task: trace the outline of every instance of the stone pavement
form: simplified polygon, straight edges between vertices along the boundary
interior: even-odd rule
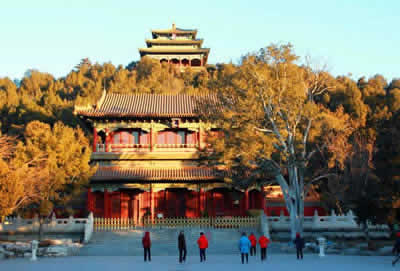
[[[299,262],[294,255],[280,254],[274,254],[269,256],[266,262],[261,263],[258,257],[250,257],[250,264],[241,265],[239,255],[211,255],[209,252],[206,263],[199,263],[199,256],[190,256],[185,264],[178,264],[176,256],[156,256],[152,258],[152,262],[143,262],[142,256],[128,257],[115,256],[103,257],[99,256],[85,257],[41,258],[36,262],[32,262],[27,259],[20,259],[0,260],[0,270],[11,271],[38,271],[51,270],[62,271],[81,270],[90,271],[88,270],[103,271],[109,270],[118,271],[132,270],[139,271],[205,271],[220,271],[224,270],[231,271],[241,271],[245,270],[258,271],[264,270],[285,271],[311,271],[315,270],[332,271],[353,271],[357,270],[368,271],[373,271],[396,270],[400,265],[395,268],[391,266],[392,257],[374,256],[342,256],[334,255],[321,258],[315,255],[305,255],[305,259]]]

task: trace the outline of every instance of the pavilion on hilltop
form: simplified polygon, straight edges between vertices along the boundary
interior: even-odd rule
[[[141,57],[148,56],[158,60],[162,63],[168,63],[174,65],[183,71],[187,67],[191,67],[194,71],[199,70],[203,70],[206,66],[210,48],[202,48],[203,39],[196,39],[197,30],[192,30],[177,28],[174,23],[171,29],[159,30],[152,30],[152,38],[146,40],[147,48],[141,48],[139,51]]]

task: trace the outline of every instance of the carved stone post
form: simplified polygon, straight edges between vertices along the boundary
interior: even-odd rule
[[[32,251],[31,261],[36,261],[37,259],[37,251],[39,243],[37,240],[33,240],[31,243],[31,247]]]

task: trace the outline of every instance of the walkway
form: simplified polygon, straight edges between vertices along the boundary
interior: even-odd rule
[[[341,256],[328,256],[322,259],[315,255],[307,255],[303,261],[296,260],[294,255],[272,254],[266,263],[261,263],[258,258],[250,257],[250,264],[244,266],[240,263],[239,256],[227,255],[209,255],[206,263],[200,263],[198,256],[190,256],[185,264],[179,264],[176,257],[168,256],[163,256],[153,257],[152,263],[144,263],[142,257],[85,257],[51,258],[40,259],[36,262],[31,262],[27,259],[16,259],[0,261],[0,270],[34,271],[53,270],[59,271],[86,270],[104,271],[109,270],[160,271],[221,271],[225,270],[234,271],[244,270],[259,271],[264,270],[295,271],[325,270],[323,271],[352,271],[356,270],[373,271],[395,270],[400,267],[394,268],[391,265],[391,257]]]

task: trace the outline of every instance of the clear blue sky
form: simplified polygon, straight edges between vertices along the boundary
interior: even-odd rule
[[[292,43],[299,56],[310,55],[319,62],[328,63],[330,73],[337,75],[352,73],[354,79],[363,76],[371,77],[378,72],[390,80],[395,77],[400,77],[400,0],[338,0],[334,1],[310,0],[277,1],[261,0],[236,1],[232,0],[198,0],[194,1],[150,0],[96,0],[2,0],[0,8],[0,77],[21,78],[27,69],[33,68],[50,73],[57,77],[65,76],[82,58],[89,57],[92,62],[111,62],[115,65],[126,65],[132,61],[139,59],[138,48],[145,47],[145,39],[150,37],[150,28],[169,28],[174,21],[179,28],[198,28],[198,37],[204,38],[204,46],[211,48],[209,63],[230,62],[236,63],[243,54],[254,51],[273,43]]]

